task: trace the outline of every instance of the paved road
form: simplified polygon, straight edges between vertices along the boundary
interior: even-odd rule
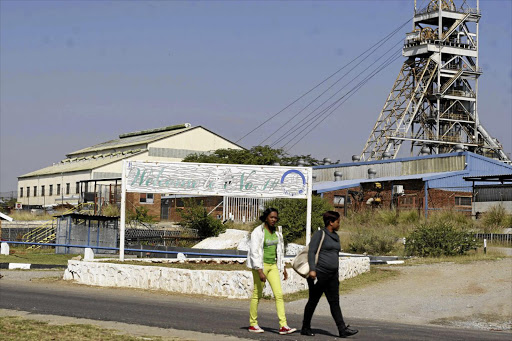
[[[336,330],[331,318],[327,316],[315,316],[313,328],[317,335],[314,339],[297,334],[282,336],[277,334],[277,322],[273,302],[263,302],[260,308],[260,324],[267,331],[263,334],[251,334],[247,332],[248,322],[248,300],[230,300],[199,297],[178,296],[160,292],[149,292],[141,290],[99,288],[48,282],[21,282],[2,279],[0,283],[0,308],[25,311],[34,313],[75,317],[106,321],[114,321],[149,326],[227,335],[248,339],[269,340],[334,340]],[[348,319],[350,324],[360,329],[360,333],[350,339],[359,340],[511,340],[512,334],[508,332],[494,332],[458,329],[441,327],[419,326],[363,320]],[[290,326],[300,327],[301,313],[287,311]]]

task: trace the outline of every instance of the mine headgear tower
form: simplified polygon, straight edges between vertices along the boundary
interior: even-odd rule
[[[407,33],[402,53],[407,59],[404,63],[374,127],[360,156],[362,160],[373,160],[382,159],[384,154],[388,158],[396,158],[403,142],[409,141],[411,154],[436,154],[465,149],[475,153],[508,162],[509,158],[504,152],[501,145],[484,128],[480,122],[477,109],[478,79],[483,72],[478,63],[479,22],[480,18],[479,0],[471,7],[468,0],[461,0],[458,7],[453,0],[431,0],[425,9],[417,9],[415,0],[414,5],[413,31]]]

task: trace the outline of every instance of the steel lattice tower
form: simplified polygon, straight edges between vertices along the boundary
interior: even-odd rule
[[[402,53],[407,59],[404,63],[374,127],[360,156],[361,160],[373,160],[385,158],[396,158],[401,146],[404,141],[410,142],[410,154],[439,154],[464,149],[499,160],[510,162],[498,141],[490,136],[479,121],[477,106],[478,80],[483,71],[478,64],[478,38],[480,13],[478,0],[475,7],[471,7],[468,0],[461,0],[460,6],[456,5],[454,0],[431,0],[427,7],[421,10],[414,9],[413,31],[407,33]]]

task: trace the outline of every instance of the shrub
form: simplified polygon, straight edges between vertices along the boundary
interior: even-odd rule
[[[185,207],[180,213],[182,220],[179,224],[187,228],[193,229],[197,229],[200,238],[206,238],[216,236],[225,231],[225,227],[221,221],[209,215],[207,210],[204,206],[202,201],[198,204],[194,199],[185,200]]]
[[[277,224],[283,226],[283,235],[285,242],[289,243],[304,236],[306,231],[307,204],[307,200],[301,199],[274,199],[265,203],[265,208],[272,207],[276,208],[279,212],[279,223]],[[322,215],[325,212],[334,208],[324,199],[318,196],[313,196],[312,203],[311,228],[314,232],[319,227],[323,228],[324,226]]]
[[[351,234],[350,238],[349,249],[351,252],[372,254],[377,255],[382,255],[387,254],[394,250],[398,239],[392,232],[384,227],[376,226],[378,227],[360,227],[356,232]]]
[[[410,256],[433,257],[448,256],[463,255],[468,251],[477,247],[480,244],[474,240],[471,232],[462,229],[458,229],[454,227],[453,223],[438,220],[430,223],[422,224],[416,229],[406,238],[405,253]]]
[[[397,211],[395,210],[383,209],[375,211],[375,215],[376,221],[381,222],[384,224],[389,225],[396,225],[398,224],[399,216]]]
[[[156,217],[149,214],[149,212],[148,208],[141,206],[136,206],[134,211],[129,211],[127,215],[126,216],[126,220],[128,224],[137,223],[151,223],[155,222]]]
[[[114,204],[108,204],[108,205],[103,207],[102,210],[103,215],[105,216],[114,217],[119,217],[120,215],[120,210],[118,206]]]
[[[483,223],[487,226],[491,226],[510,227],[510,224],[512,216],[507,214],[505,208],[501,205],[493,205],[488,211],[484,213],[483,219]]]

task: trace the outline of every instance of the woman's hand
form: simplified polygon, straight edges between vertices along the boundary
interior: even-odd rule
[[[263,271],[263,269],[258,269],[258,271],[259,277],[262,282],[266,282],[267,279]]]
[[[288,276],[286,268],[284,268],[284,280],[287,280],[288,278]]]
[[[313,280],[317,279],[316,278],[316,271],[310,271],[309,274],[309,278],[311,278]]]

